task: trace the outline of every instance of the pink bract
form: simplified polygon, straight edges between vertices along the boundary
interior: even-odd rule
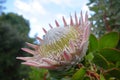
[[[81,57],[82,58],[85,56],[88,46],[89,41],[88,41],[90,33],[90,22],[88,20],[88,16],[86,12],[85,17],[84,19],[81,11],[80,17],[81,16],[82,17],[78,20],[76,13],[75,14],[75,24],[73,21],[72,16],[70,16],[70,24],[67,24],[67,23],[64,17],[63,18],[64,27],[61,27],[57,21],[55,20],[56,27],[54,28],[53,28],[50,23],[49,25],[51,29],[48,31],[43,28],[43,30],[45,33],[45,35],[43,39],[42,39],[38,37],[36,38],[40,41],[40,45],[36,45],[29,43],[25,43],[30,47],[34,49],[35,50],[32,50],[28,48],[22,48],[22,50],[29,53],[33,55],[32,57],[17,57],[17,59],[20,59],[26,61],[21,63],[23,64],[36,67],[50,69],[54,70],[59,69],[65,69],[71,67],[71,66],[76,64],[81,61]]]

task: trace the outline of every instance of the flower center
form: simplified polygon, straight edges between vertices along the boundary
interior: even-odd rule
[[[46,55],[53,54],[57,54],[61,52],[62,50],[63,52],[63,49],[69,45],[69,41],[71,40],[75,40],[77,38],[78,32],[74,29],[76,28],[70,27],[56,27],[58,28],[54,28],[48,31],[44,37],[44,41],[41,46],[42,50],[42,52]]]

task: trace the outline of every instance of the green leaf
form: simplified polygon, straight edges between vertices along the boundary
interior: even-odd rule
[[[120,61],[118,62],[116,62],[116,67],[120,67]]]
[[[84,76],[86,73],[86,72],[85,68],[81,68],[73,75],[72,80],[83,80]]]
[[[29,73],[29,80],[42,80],[47,72],[49,72],[45,69],[40,69],[32,67],[31,66],[31,71]]]
[[[90,77],[86,76],[86,78],[85,76],[83,80],[91,80]]]
[[[104,59],[105,57],[108,61],[113,62],[118,62],[119,61],[120,63],[120,50],[108,48],[104,49],[103,48],[100,52],[103,57],[104,55]]]
[[[94,57],[93,53],[88,53],[85,57],[85,59],[91,62],[92,61]]]
[[[96,37],[92,34],[91,33],[89,40],[89,52],[92,52],[98,49],[98,41]]]
[[[97,65],[101,67],[106,69],[108,67],[109,63],[100,53],[98,53],[94,55],[94,57],[93,62]]]
[[[105,80],[104,76],[101,74],[100,75],[100,80]]]
[[[74,68],[71,68],[67,70],[62,71],[64,70],[49,70],[50,76],[56,80],[61,80],[62,78],[71,76],[76,72]],[[52,78],[52,80],[53,80],[53,79]]]
[[[98,44],[99,48],[99,49],[108,48],[115,48],[117,46],[119,39],[119,34],[116,32],[112,32],[108,33],[102,36],[98,41],[99,45]]]
[[[117,78],[113,80],[119,80],[120,78],[120,69],[114,69],[115,70],[111,70],[109,73],[110,77],[112,77]]]

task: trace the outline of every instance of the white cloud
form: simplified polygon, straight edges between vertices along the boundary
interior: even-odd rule
[[[31,10],[34,14],[36,12],[36,13],[41,14],[43,15],[47,13],[45,9],[40,3],[41,2],[33,1],[31,4]],[[34,12],[34,11],[35,11],[35,12]]]
[[[35,15],[36,14],[43,15],[47,13],[45,9],[43,7],[38,0],[29,1],[31,0],[28,1],[30,2],[27,2],[20,0],[15,0],[15,3],[14,4],[17,9],[24,13],[27,13]]]
[[[22,15],[27,19],[30,21],[30,28],[31,26],[30,36],[32,37],[39,32],[41,32],[40,36],[41,36],[45,33],[42,32],[41,26],[39,20],[40,22],[39,18],[40,20],[40,17],[46,15],[47,13],[43,6],[40,4],[39,0],[32,0],[34,1],[28,0],[28,2],[21,0],[15,0],[14,4],[16,9],[16,12],[21,15]]]
[[[66,4],[67,5],[71,3],[72,0],[49,0],[49,2],[51,2],[55,4],[59,5],[63,4],[61,5]]]
[[[41,38],[43,34],[44,34],[42,30],[42,26],[43,27],[48,30],[49,30],[49,28],[48,24],[51,23],[51,25],[55,26],[54,22],[55,18],[59,23],[60,21],[60,25],[63,24],[62,20],[62,16],[64,16],[68,24],[70,20],[68,19],[70,19],[69,16],[71,12],[74,17],[74,12],[77,11],[75,12],[79,11],[78,13],[78,15],[81,10],[85,11],[83,10],[88,10],[87,6],[85,5],[87,1],[87,0],[82,1],[84,0],[15,0],[14,4],[15,6],[16,11],[17,13],[22,15],[27,19],[30,21],[30,25],[31,29],[30,34],[31,37],[35,37],[34,36],[37,32]]]
[[[30,11],[30,6],[27,4],[19,0],[16,0],[15,2],[15,6],[19,9],[25,11]]]
[[[44,4],[51,4],[52,3],[62,7],[76,7],[81,6],[87,4],[85,3],[89,1],[87,0],[82,1],[84,0],[40,0],[40,2],[42,2]]]
[[[41,3],[45,4],[49,4],[53,3],[59,5],[65,3],[65,4],[69,4],[72,0],[39,0]]]

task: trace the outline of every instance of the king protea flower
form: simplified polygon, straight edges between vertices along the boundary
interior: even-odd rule
[[[78,19],[75,12],[75,24],[73,21],[72,16],[70,16],[70,24],[68,25],[64,17],[63,18],[64,27],[61,27],[57,21],[55,20],[56,27],[54,28],[50,25],[48,25],[52,28],[48,31],[46,31],[43,27],[43,31],[45,32],[44,38],[42,39],[38,37],[36,38],[40,41],[40,45],[36,45],[29,43],[27,43],[28,46],[34,49],[32,49],[32,50],[28,48],[22,48],[22,50],[29,53],[33,55],[32,57],[17,57],[17,59],[20,59],[26,61],[21,63],[23,64],[36,67],[50,69],[56,70],[61,69],[65,69],[70,67],[76,64],[81,61],[81,57],[82,59],[85,55],[87,50],[88,45],[88,41],[90,33],[90,24],[88,20],[88,16],[86,12],[85,17],[83,20],[83,16],[81,11],[81,17],[78,21]]]

